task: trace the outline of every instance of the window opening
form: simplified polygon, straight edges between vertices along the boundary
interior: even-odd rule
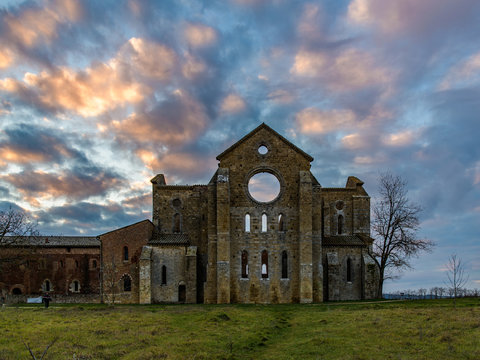
[[[338,234],[342,234],[343,232],[344,223],[344,219],[343,215],[339,215],[338,218]]]
[[[79,263],[78,260],[75,260],[75,267],[78,268],[79,267]]]
[[[351,260],[349,257],[347,260],[347,270],[346,268],[347,276],[347,282],[352,282],[352,267]]]
[[[241,259],[242,271],[241,277],[244,278],[248,278],[248,252],[244,250],[245,251],[242,251]]]
[[[97,268],[97,261],[95,260],[94,259],[92,263],[93,267],[93,268]]]
[[[161,283],[162,285],[166,285],[167,283],[167,269],[165,265],[163,265],[162,268],[162,278]]]
[[[123,290],[126,292],[130,292],[131,290],[131,280],[130,276],[126,275],[124,275],[123,280]]]
[[[282,254],[282,278],[288,278],[288,256],[286,251],[283,251]]]
[[[261,258],[262,266],[261,265],[262,278],[268,278],[268,252],[265,250],[263,250],[261,254]]]
[[[123,251],[123,255],[124,261],[128,261],[129,257],[128,251],[128,247],[126,246],[124,246]]]
[[[264,155],[268,153],[268,148],[265,146],[263,145],[258,148],[258,152],[262,155]]]
[[[263,213],[262,216],[262,222],[261,231],[263,232],[267,232],[267,214]]]
[[[255,174],[249,179],[248,184],[248,191],[250,196],[256,201],[262,203],[266,203],[274,201],[278,197],[280,193],[281,188],[279,180],[276,176],[271,173],[267,172],[260,172]]]
[[[79,283],[78,281],[74,281],[74,291],[77,292],[79,291]]]
[[[247,214],[245,216],[245,232],[250,232],[251,227],[250,222],[250,216],[251,215]]]
[[[174,225],[173,232],[176,233],[180,233],[181,231],[181,223],[180,214],[178,213],[177,212],[174,216]]]
[[[50,282],[49,280],[45,280],[45,285],[44,287],[46,292],[50,291],[51,285],[50,287]]]
[[[278,227],[280,232],[286,231],[285,230],[285,222],[284,215],[282,214],[280,214],[278,220]]]

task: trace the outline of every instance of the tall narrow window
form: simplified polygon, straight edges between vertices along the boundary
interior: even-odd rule
[[[163,265],[162,268],[162,274],[161,272],[162,278],[161,283],[162,285],[166,285],[167,283],[167,270],[165,265]]]
[[[338,233],[339,235],[343,233],[344,222],[344,218],[343,215],[339,215],[338,218]]]
[[[126,246],[124,246],[123,251],[123,257],[124,261],[128,261],[129,257],[128,251],[128,247]]]
[[[181,223],[180,214],[178,213],[177,212],[174,216],[173,223],[174,221],[173,232],[176,233],[180,233],[181,231]]]
[[[282,254],[282,264],[281,262],[282,268],[282,278],[284,279],[288,278],[288,256],[286,251],[283,251]]]
[[[241,261],[241,270],[242,272],[241,277],[244,278],[248,278],[248,252],[244,250],[243,252],[242,250]]]
[[[130,292],[131,290],[131,280],[130,276],[126,275],[124,275],[123,278],[123,290],[126,292]]]
[[[262,222],[261,231],[263,232],[267,232],[267,214],[263,213],[262,216]]]
[[[79,283],[78,281],[74,281],[73,283],[74,287],[74,292],[78,292],[79,290]]]
[[[278,220],[278,229],[280,232],[284,232],[285,230],[285,218],[283,214],[280,214]]]
[[[45,280],[45,285],[44,287],[46,292],[50,291],[51,287],[50,282],[49,280]]]
[[[245,216],[245,232],[250,232],[250,215],[247,213]]]
[[[352,282],[352,267],[351,260],[349,257],[347,260],[346,269],[347,275],[346,273],[347,282]]]
[[[261,254],[261,260],[262,264],[261,269],[262,278],[268,278],[268,252],[265,250],[263,250]]]

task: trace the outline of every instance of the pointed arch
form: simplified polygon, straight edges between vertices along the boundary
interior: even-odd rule
[[[268,270],[268,252],[265,250],[263,250],[261,254],[261,272],[262,278],[267,278],[269,277]]]
[[[245,232],[250,232],[251,230],[251,226],[250,215],[248,212],[245,216]]]
[[[126,292],[130,292],[132,287],[132,282],[131,278],[128,274],[124,274],[122,278],[123,286],[123,291]]]
[[[265,213],[263,213],[261,219],[261,232],[267,232],[267,219],[268,221],[267,214]]]
[[[278,231],[283,232],[286,230],[285,223],[285,216],[281,213],[280,215],[279,213],[278,224]]]

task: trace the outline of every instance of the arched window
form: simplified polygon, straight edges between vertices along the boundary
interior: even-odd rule
[[[245,216],[245,232],[250,232],[251,227],[250,224],[250,215],[247,213]]]
[[[173,229],[173,233],[180,233],[181,231],[181,220],[179,212],[174,215],[173,222],[174,224]]]
[[[126,246],[124,246],[123,249],[123,259],[124,261],[128,261],[129,257],[128,251],[128,247]]]
[[[283,214],[280,214],[278,220],[278,231],[283,232],[285,231],[285,218]]]
[[[166,285],[167,283],[167,269],[165,265],[163,265],[162,268],[161,277],[162,275],[161,283],[162,285]]]
[[[12,292],[13,295],[22,295],[22,290],[19,288],[17,287],[13,289]]]
[[[281,262],[282,268],[282,278],[286,279],[287,277],[288,279],[288,256],[286,251],[283,251],[282,254],[282,264]]]
[[[261,270],[262,278],[268,278],[268,252],[265,250],[263,250],[261,254],[261,264],[262,262]]]
[[[338,233],[339,235],[343,233],[344,222],[344,218],[343,215],[338,215]]]
[[[73,290],[74,292],[78,292],[79,290],[79,282],[75,280],[73,283]]]
[[[267,232],[267,214],[263,213],[262,216],[262,222],[261,231],[263,232]]]
[[[132,291],[131,290],[131,280],[130,276],[126,275],[124,275],[123,278],[123,291],[128,292]]]
[[[49,291],[51,290],[51,285],[49,280],[45,280],[44,283],[44,291],[48,292]]]
[[[352,268],[351,259],[349,258],[347,259],[346,268],[346,274],[347,282],[352,282]]]
[[[249,272],[248,265],[248,252],[244,250],[242,251],[241,260],[241,277],[244,278],[248,278],[248,270]]]

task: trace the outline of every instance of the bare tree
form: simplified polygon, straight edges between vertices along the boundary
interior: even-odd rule
[[[465,272],[465,264],[455,253],[449,257],[446,267],[447,279],[448,279],[447,284],[451,290],[451,295],[453,295],[454,301],[454,307],[456,307],[456,299],[462,292],[462,287],[465,286],[468,281],[469,276]]]
[[[432,241],[427,239],[418,239],[417,232],[419,228],[419,221],[418,217],[421,210],[420,206],[410,201],[407,196],[406,182],[398,176],[394,176],[390,173],[380,174],[379,183],[379,198],[376,202],[373,208],[373,229],[375,240],[373,244],[373,254],[380,270],[380,275],[378,291],[378,297],[382,296],[384,280],[398,278],[398,270],[411,267],[409,260],[412,256],[416,256],[420,251],[429,251],[434,245]]]
[[[33,245],[25,241],[26,237],[34,237],[38,236],[36,225],[24,212],[10,208],[10,209],[4,211],[0,211],[0,245],[2,249],[0,260],[0,270],[3,264],[12,263],[17,264],[26,258],[23,257],[23,252],[28,252],[33,250]]]
[[[103,296],[108,304],[112,306],[115,304],[116,297],[117,291],[117,286],[119,281],[118,276],[118,270],[116,266],[114,255],[112,254],[110,262],[104,262],[102,265]]]

